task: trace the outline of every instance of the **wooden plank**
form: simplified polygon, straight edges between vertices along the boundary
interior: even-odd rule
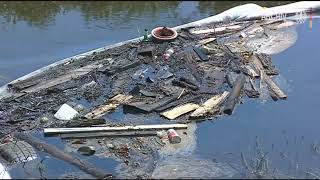
[[[120,105],[129,102],[129,100],[134,96],[128,95],[118,94],[109,100],[103,105],[86,114],[85,117],[88,119],[96,119],[101,117],[107,113],[117,108]]]
[[[278,96],[279,99],[287,99],[287,95],[282,91],[270,77],[264,74],[263,76],[266,83],[271,91],[273,91],[276,96]]]
[[[245,73],[249,75],[251,77],[256,78],[254,77],[259,77],[259,75],[250,65],[246,65],[244,66],[246,70],[246,72]]]
[[[197,69],[196,63],[193,59],[192,53],[193,54],[194,54],[194,50],[190,51],[187,50],[184,55],[184,59],[186,63],[186,67],[190,70],[192,74],[198,82],[201,82],[201,77]]]
[[[160,114],[163,116],[171,120],[176,118],[180,116],[196,109],[200,107],[198,106],[200,105],[192,103],[189,103],[182,105],[174,108],[168,111],[166,111]]]
[[[24,92],[29,93],[38,91],[40,90],[49,88],[63,83],[75,78],[77,78],[86,74],[97,68],[99,66],[96,64],[91,64],[89,65],[88,65],[78,69],[72,70],[59,77],[48,80],[41,81],[41,82],[37,84],[24,89],[21,91]]]
[[[106,124],[106,120],[104,119],[75,119],[77,120],[72,120],[67,122],[66,125],[66,127],[87,127],[91,126],[96,125]]]
[[[166,97],[159,100],[159,101],[149,104],[151,103],[143,102],[134,102],[126,104],[124,105],[127,107],[132,107],[148,112],[150,112],[157,109],[158,108],[162,107],[176,100],[177,100],[178,94],[174,94],[174,95],[170,97]]]
[[[198,41],[198,44],[204,45],[214,41],[215,40],[217,39],[215,38],[208,38],[206,39],[205,39]]]
[[[220,27],[212,29],[196,30],[190,31],[190,33],[195,34],[202,34],[209,33],[222,34],[224,33],[237,31],[242,29],[243,27],[244,26],[236,25],[231,25],[233,26],[221,27]]]
[[[188,125],[186,124],[163,124],[159,125],[140,125],[132,126],[112,127],[92,127],[72,128],[44,128],[44,134],[53,134],[72,133],[79,133],[100,132],[105,131],[103,132],[112,131],[121,131],[140,130],[148,130],[155,129],[153,130],[168,129],[172,129],[170,128],[177,129],[184,129],[188,128]]]
[[[216,95],[209,99],[205,102],[190,115],[191,118],[199,117],[203,117],[204,116],[208,113],[213,109],[215,108],[220,104],[228,97],[229,93],[230,92],[225,91],[221,94]]]
[[[264,68],[262,64],[257,57],[253,55],[252,57],[251,55],[250,61],[252,61],[255,68],[256,69],[259,71],[261,78],[261,80],[265,80],[266,83],[268,87],[269,91],[273,91],[272,95],[275,94],[280,99],[287,99],[287,95],[277,86],[269,76],[267,76],[264,70]]]

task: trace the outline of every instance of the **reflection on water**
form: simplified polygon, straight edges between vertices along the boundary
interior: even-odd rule
[[[15,24],[19,21],[24,21],[31,25],[40,27],[47,26],[54,22],[55,18],[58,14],[66,14],[73,10],[80,11],[86,23],[99,20],[104,20],[109,23],[122,24],[128,22],[131,18],[144,16],[147,13],[151,13],[152,17],[159,18],[158,16],[160,11],[165,11],[166,13],[178,16],[176,10],[182,2],[176,1],[167,1],[163,2],[159,1],[150,1],[146,2],[142,1],[138,1],[133,3],[130,1],[106,1],[84,2],[71,1],[67,2],[57,1],[42,1],[36,2],[15,1],[11,2],[0,2],[0,15],[3,19],[3,24],[6,25],[11,23]],[[227,9],[246,3],[255,3],[260,5],[269,7],[289,3],[288,1],[244,1],[231,2],[219,1],[199,1],[198,8],[201,13],[217,14]]]
[[[59,14],[66,14],[72,11],[79,11],[85,22],[88,22],[100,20],[105,20],[109,23],[121,24],[125,23],[129,21],[131,17],[138,17],[142,16],[147,13],[151,13],[154,18],[159,14],[159,11],[165,11],[169,13],[173,12],[181,2],[176,1],[162,2],[157,2],[153,1],[149,2],[135,2],[135,3],[123,1],[109,1],[81,2],[71,1],[67,2],[53,1],[27,2],[23,1],[15,1],[13,2],[1,2],[0,7],[0,15],[4,19],[3,24],[8,24],[10,23],[15,24],[19,21],[24,21],[31,25],[41,27],[50,25],[50,23],[54,23],[55,17]]]

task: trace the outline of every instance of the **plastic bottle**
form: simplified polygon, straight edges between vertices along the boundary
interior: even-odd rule
[[[145,29],[145,34],[143,40],[145,42],[149,41],[148,36],[148,31],[149,30]]]
[[[172,48],[168,48],[170,49],[167,49],[163,55],[164,61],[167,62],[168,60],[174,52],[174,49]]]

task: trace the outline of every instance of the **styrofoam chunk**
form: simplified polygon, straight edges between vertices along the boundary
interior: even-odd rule
[[[70,120],[79,115],[79,113],[67,104],[63,104],[60,108],[55,114],[54,117],[58,118],[56,119],[65,120]]]

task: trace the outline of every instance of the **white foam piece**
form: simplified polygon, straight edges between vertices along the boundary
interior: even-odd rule
[[[2,165],[0,161],[0,179],[11,179],[11,177],[8,171],[6,170],[8,170],[3,164]]]
[[[67,104],[63,104],[60,108],[55,114],[54,116],[58,119],[61,120],[70,120],[79,115],[79,113],[70,106]]]

